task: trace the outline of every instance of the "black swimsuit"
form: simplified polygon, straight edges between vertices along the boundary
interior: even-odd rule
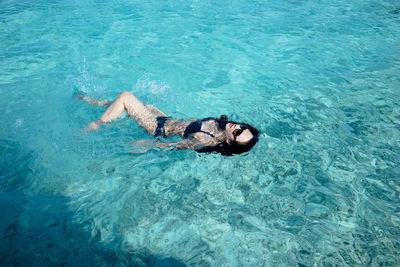
[[[201,130],[202,122],[205,121],[213,119],[214,118],[206,118],[204,119],[195,121],[189,124],[186,128],[184,132],[184,138],[190,137],[188,136],[190,135],[199,132],[201,132],[210,135],[211,137],[215,137],[213,134],[208,132],[204,131]]]
[[[209,135],[212,137],[216,137],[211,133],[201,130],[202,122],[205,121],[209,120],[213,120],[215,118],[204,118],[206,119],[198,120],[194,121],[189,124],[186,128],[183,135],[184,138],[188,138],[191,134],[193,134],[197,132],[201,132]],[[161,136],[165,138],[166,136],[164,127],[165,123],[171,117],[165,117],[161,116],[156,118],[157,120],[157,127],[154,134],[155,137]]]
[[[161,116],[156,118],[157,122],[157,127],[154,134],[155,137],[161,136],[165,138],[166,137],[165,132],[164,126],[165,122],[171,117],[165,117]]]

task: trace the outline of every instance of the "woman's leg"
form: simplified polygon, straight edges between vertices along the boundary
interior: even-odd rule
[[[103,99],[101,100],[89,98],[88,96],[80,94],[78,94],[74,96],[75,99],[82,100],[92,105],[96,106],[107,107],[109,106],[114,102],[109,100]],[[167,117],[167,115],[163,112],[158,109],[154,106],[150,104],[145,104],[145,107],[152,113],[156,116],[160,117],[164,116]]]
[[[157,117],[168,117],[165,113],[161,111],[154,106],[152,105],[147,104],[145,105],[148,110],[154,115]]]
[[[101,124],[113,121],[124,111],[126,110],[131,117],[142,127],[150,134],[153,135],[157,127],[157,115],[152,113],[148,108],[134,96],[128,92],[122,92],[107,109],[104,113],[99,120],[93,122],[88,125],[88,130],[90,131],[97,130]]]
[[[105,99],[103,100],[92,99],[85,95],[79,94],[78,94],[74,96],[75,99],[82,100],[92,105],[96,106],[107,107],[111,105],[112,103],[112,101],[106,100]]]

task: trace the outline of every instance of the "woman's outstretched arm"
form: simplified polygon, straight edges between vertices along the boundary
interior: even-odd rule
[[[205,146],[205,145],[194,138],[189,138],[177,142],[161,143],[156,144],[154,147],[159,148],[165,148],[174,147],[173,150],[182,150],[186,149],[199,150]]]

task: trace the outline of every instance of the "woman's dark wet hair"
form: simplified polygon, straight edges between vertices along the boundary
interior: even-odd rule
[[[222,115],[219,119],[216,119],[219,125],[220,129],[225,130],[226,125],[229,123],[239,124],[245,126],[252,133],[253,137],[246,145],[242,145],[235,142],[230,143],[224,142],[214,147],[205,147],[199,152],[214,153],[219,153],[225,156],[231,156],[234,154],[239,154],[247,152],[251,150],[254,145],[258,142],[258,137],[259,133],[257,129],[248,124],[244,123],[240,123],[232,121],[228,121],[226,115]]]

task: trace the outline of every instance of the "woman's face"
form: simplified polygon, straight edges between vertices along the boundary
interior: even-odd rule
[[[252,140],[253,136],[249,129],[246,128],[246,127],[239,124],[231,123],[227,123],[226,125],[225,132],[228,139],[227,141],[230,145],[231,142],[235,142],[241,145],[245,145],[250,141]]]

